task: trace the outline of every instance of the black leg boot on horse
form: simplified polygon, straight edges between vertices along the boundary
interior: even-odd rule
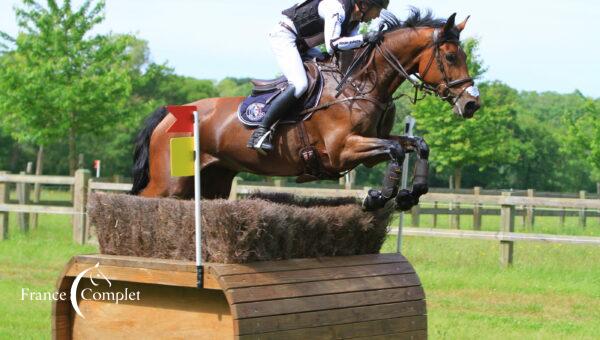
[[[390,155],[392,159],[389,163],[382,184],[382,190],[374,190],[376,189],[369,190],[367,197],[362,201],[363,208],[367,211],[374,211],[383,208],[386,204],[388,202],[398,194],[401,177],[402,169],[401,165],[405,158],[405,153],[400,146],[391,149]]]
[[[284,114],[288,112],[297,102],[297,98],[295,96],[295,87],[292,85],[288,85],[286,89],[278,96],[273,101],[260,125],[253,133],[249,139],[247,144],[247,148],[256,149],[259,151],[269,152],[273,149],[272,140],[275,128],[273,125],[282,118]]]
[[[412,191],[405,189],[401,190],[396,197],[396,208],[402,211],[407,211],[419,203],[419,198],[428,192],[428,187],[429,165],[428,161],[429,153],[429,147],[423,138],[419,137],[411,137],[412,143],[417,153],[418,159],[416,160],[413,172]]]

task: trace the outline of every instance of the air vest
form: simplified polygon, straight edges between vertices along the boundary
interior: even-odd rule
[[[291,19],[294,24],[297,31],[299,40],[303,40],[308,48],[314,47],[324,43],[324,21],[320,16],[318,12],[319,4],[322,0],[307,0],[281,12]],[[342,31],[341,36],[347,36],[360,22],[349,22],[354,8],[354,0],[339,0],[342,4],[345,11],[345,18],[342,24]]]

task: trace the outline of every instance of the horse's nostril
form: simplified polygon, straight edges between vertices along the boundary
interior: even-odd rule
[[[464,109],[465,115],[467,117],[472,117],[475,112],[480,108],[480,106],[477,102],[473,101],[468,101],[470,102],[467,102]]]

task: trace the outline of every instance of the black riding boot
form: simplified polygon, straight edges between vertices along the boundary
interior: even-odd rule
[[[293,105],[297,102],[297,98],[295,96],[295,87],[292,85],[288,85],[286,89],[276,98],[273,101],[259,127],[252,134],[247,144],[247,147],[254,149],[258,148],[268,152],[274,148],[271,142],[274,131],[269,130],[273,124],[283,117],[283,115],[291,109]]]

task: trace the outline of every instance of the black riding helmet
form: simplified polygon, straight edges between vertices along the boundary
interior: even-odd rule
[[[359,4],[361,3],[365,3],[369,5],[370,6],[374,6],[379,7],[386,10],[389,4],[390,0],[355,0],[355,3]]]
[[[362,16],[360,21],[364,21],[363,20],[368,10],[373,7],[377,7],[383,9],[387,9],[390,0],[354,0],[354,3],[359,6]],[[367,10],[363,10],[363,6],[360,5],[365,4],[367,5]]]

